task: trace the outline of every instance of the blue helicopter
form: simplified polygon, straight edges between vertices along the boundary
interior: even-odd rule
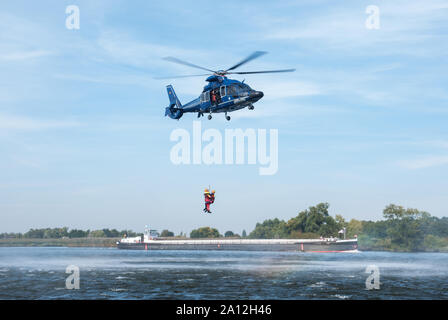
[[[170,104],[165,111],[165,116],[178,120],[182,117],[184,113],[197,113],[198,118],[207,114],[210,121],[212,118],[212,113],[224,113],[227,120],[231,119],[226,113],[246,108],[253,111],[254,107],[253,104],[263,97],[263,92],[254,90],[248,85],[237,80],[227,78],[226,75],[231,74],[256,74],[267,73],[292,72],[296,69],[269,70],[265,71],[229,72],[244,64],[267,53],[263,51],[256,51],[243,60],[228,69],[215,71],[172,57],[165,57],[164,60],[211,72],[206,74],[168,77],[158,78],[159,79],[207,76],[206,80],[208,83],[204,88],[200,96],[184,105],[178,99],[172,85],[166,86]]]

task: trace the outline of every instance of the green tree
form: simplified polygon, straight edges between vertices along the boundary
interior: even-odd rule
[[[402,206],[398,206],[394,204],[389,204],[383,211],[383,216],[388,220],[401,220],[407,218],[414,219],[429,218],[430,214],[424,211],[420,211],[417,209],[408,208],[406,209]]]
[[[387,233],[391,240],[392,246],[397,249],[403,248],[412,251],[416,251],[423,247],[424,235],[422,228],[422,222],[430,217],[429,213],[410,208],[406,209],[403,207],[392,204],[387,206],[383,211],[383,215],[388,221]]]
[[[274,239],[287,237],[288,233],[286,228],[286,224],[283,220],[275,219],[266,220],[262,223],[257,223],[255,229],[249,234],[249,238],[264,239]]]
[[[166,229],[161,232],[161,237],[174,237],[174,233]]]
[[[224,235],[226,237],[233,237],[235,234],[231,231],[226,231]]]
[[[348,223],[347,223],[342,215],[337,214],[335,217],[335,221],[339,230],[344,229],[342,228],[346,228],[348,227]]]
[[[349,238],[353,238],[356,234],[357,236],[361,234],[363,229],[363,222],[355,219],[351,219],[347,225],[347,237]]]
[[[119,232],[119,235],[122,237],[135,237],[139,235],[135,232],[131,230],[123,230]]]
[[[440,218],[429,216],[431,217],[425,217],[421,219],[421,229],[427,236],[427,234],[431,234],[440,237],[448,237],[448,217],[444,217]]]
[[[120,236],[120,232],[118,230],[114,229],[110,230],[106,228],[101,230],[104,232],[105,237],[118,237]]]
[[[202,228],[195,229],[191,231],[190,236],[192,238],[215,238],[220,237],[220,235],[217,229],[208,227],[200,227]]]
[[[0,236],[1,239],[19,239],[23,237],[23,234],[21,233],[1,233]]]
[[[371,238],[384,238],[382,239],[389,237],[388,232],[387,230],[390,225],[389,221],[383,220],[382,220],[374,222],[375,221],[362,221],[362,234],[363,234]]]
[[[424,241],[424,247],[426,250],[433,251],[448,251],[448,238],[443,238],[430,234],[425,236]]]
[[[73,229],[68,232],[68,237],[71,238],[80,238],[87,237],[90,231],[89,230],[85,231],[76,229]]]
[[[44,237],[45,229],[31,229],[23,235],[25,236],[23,237],[28,238],[42,238]]]
[[[102,237],[106,237],[106,235],[104,231],[102,230],[94,230],[89,233],[89,237],[95,237],[97,238]]]
[[[296,235],[302,233],[309,233],[318,234],[324,236],[332,236],[337,234],[338,230],[338,225],[336,221],[328,214],[329,203],[320,203],[315,206],[311,206],[306,210],[300,212],[297,217],[293,218],[288,221],[286,225],[287,233]]]
[[[327,216],[324,220],[319,229],[319,234],[324,237],[335,236],[337,235],[339,230],[340,230],[336,222],[331,216]]]

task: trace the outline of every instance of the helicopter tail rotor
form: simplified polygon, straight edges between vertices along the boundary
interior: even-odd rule
[[[170,85],[167,86],[167,91],[170,103],[169,108],[168,106],[165,110],[165,116],[168,116],[173,119],[179,119],[182,117],[183,113],[182,105],[179,99],[178,99],[173,87]]]
[[[170,106],[165,109],[165,116],[169,116],[172,120],[173,119],[179,120],[183,115],[183,109],[181,109]]]

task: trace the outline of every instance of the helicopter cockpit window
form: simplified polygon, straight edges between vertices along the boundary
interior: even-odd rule
[[[220,96],[223,97],[226,95],[226,88],[225,86],[221,86],[220,89]]]
[[[238,85],[240,89],[246,91],[251,91],[252,89],[246,84],[242,83]]]
[[[227,86],[227,95],[233,96],[237,96],[238,95],[238,91],[239,91],[235,85],[229,85],[231,86]]]

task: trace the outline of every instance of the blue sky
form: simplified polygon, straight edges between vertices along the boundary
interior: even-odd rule
[[[446,216],[448,165],[447,21],[448,5],[447,1],[232,1],[212,2],[82,1],[27,1],[1,2],[0,10],[0,231],[25,231],[33,227],[110,228],[142,230],[146,223],[157,229],[169,228],[177,233],[208,225],[216,227],[222,232],[252,230],[257,222],[274,217],[288,219],[307,207],[323,201],[329,202],[331,215],[340,214],[348,218],[380,220],[384,206],[393,203],[425,210],[436,216]],[[163,117],[168,101],[164,85],[172,84],[183,103],[198,96],[205,84],[203,78],[155,80],[157,76],[197,73],[194,69],[168,63],[160,58],[171,55],[214,69],[227,68],[255,50],[266,50],[268,54],[242,67],[240,71],[279,68],[297,68],[294,74],[248,75],[245,82],[266,94],[253,111],[245,110],[233,114],[230,123],[217,114],[211,122],[202,117],[202,128],[258,128],[279,130],[279,172],[273,176],[258,176],[258,166],[174,166],[169,160],[171,130],[178,128],[191,129],[195,115],[184,116],[179,122]],[[217,199],[211,216],[202,215],[202,189],[209,185],[217,189]],[[80,7],[80,30],[65,29],[65,7],[72,4]],[[373,4],[380,8],[380,30],[370,30],[365,27],[366,7]]]

